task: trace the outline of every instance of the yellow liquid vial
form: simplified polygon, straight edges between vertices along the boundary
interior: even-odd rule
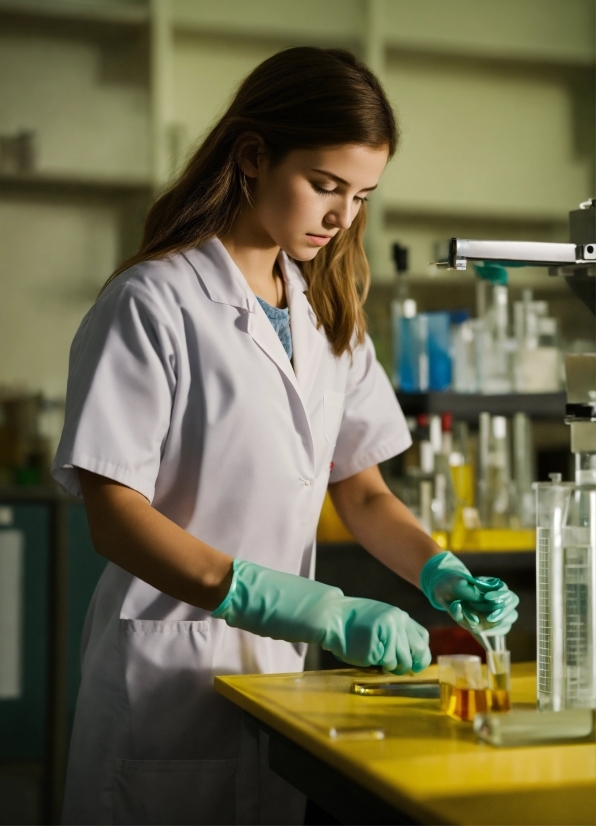
[[[489,684],[490,710],[494,712],[505,712],[511,710],[510,681],[510,672],[508,667],[507,670],[495,673],[489,669]],[[496,660],[499,656],[504,657],[497,652],[492,654],[492,659]]]
[[[489,691],[490,699],[490,710],[494,712],[506,712],[511,710],[511,701],[510,692],[507,690],[493,690],[495,689]]]
[[[489,692],[485,689],[460,688],[444,682],[441,686],[441,691],[440,706],[442,711],[453,718],[464,721],[473,721],[476,713],[486,713],[489,708]]]

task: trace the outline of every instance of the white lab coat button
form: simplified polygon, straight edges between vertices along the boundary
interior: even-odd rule
[[[310,486],[311,482],[309,479],[300,478],[300,480],[306,487]]]

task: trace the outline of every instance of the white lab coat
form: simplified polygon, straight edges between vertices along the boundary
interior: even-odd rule
[[[54,478],[69,492],[80,497],[77,466],[107,477],[143,493],[156,509],[193,535],[223,552],[289,573],[313,577],[316,527],[327,486],[403,451],[411,443],[406,423],[369,339],[350,356],[335,357],[304,294],[306,286],[298,267],[282,253],[280,259],[290,311],[294,369],[267,317],[222,244],[216,239],[187,253],[133,267],[110,284],[83,320],[72,345],[64,431],[53,467]],[[237,708],[213,692],[214,674],[292,672],[303,669],[304,647],[230,628],[201,609],[182,603],[109,563],[98,585],[88,612],[83,642],[83,670],[69,757],[64,814],[65,823],[188,824],[301,822],[304,799],[267,768],[265,747]]]

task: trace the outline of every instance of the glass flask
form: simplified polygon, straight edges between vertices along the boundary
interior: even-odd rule
[[[556,479],[550,483],[537,483],[537,545],[538,709],[557,711],[569,708],[596,708],[596,702],[596,484],[562,483]]]

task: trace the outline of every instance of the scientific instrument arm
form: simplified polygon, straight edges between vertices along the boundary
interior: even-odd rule
[[[480,240],[452,237],[440,261],[435,262],[438,267],[465,271],[468,261],[498,262],[507,265],[523,265],[549,267],[549,275],[562,275],[572,291],[596,314],[596,197],[580,204],[578,209],[569,211],[569,243]]]

